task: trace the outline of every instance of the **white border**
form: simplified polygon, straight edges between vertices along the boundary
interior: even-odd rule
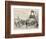
[[[11,34],[18,34],[29,33],[41,33],[42,31],[42,7],[34,6],[23,6],[15,5],[11,5]],[[26,8],[27,9],[28,8],[33,9],[37,8],[35,9],[39,9],[39,27],[36,29],[26,29],[22,30],[16,29],[17,30],[12,29],[14,28],[14,19],[13,8]]]

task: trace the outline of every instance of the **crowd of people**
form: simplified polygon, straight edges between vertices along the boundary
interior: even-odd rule
[[[28,19],[24,20],[18,17],[14,19],[16,21],[14,23],[16,28],[23,28],[21,29],[27,28],[25,29],[30,28],[34,28],[38,27],[38,22],[35,15],[34,11],[31,11],[31,13]]]

